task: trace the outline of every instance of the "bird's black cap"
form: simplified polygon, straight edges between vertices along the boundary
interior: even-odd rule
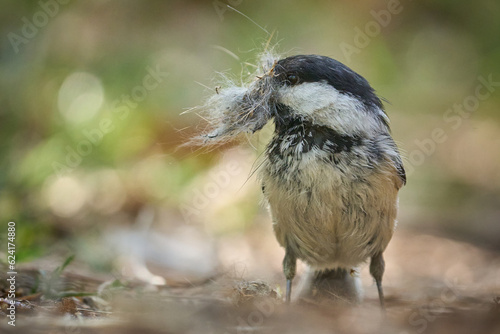
[[[323,81],[329,84],[340,92],[349,94],[359,99],[368,107],[376,106],[383,109],[382,102],[366,79],[340,62],[329,57],[316,55],[296,55],[279,60],[275,66],[274,73],[277,79],[284,84],[289,85],[297,85],[306,82],[319,82]]]

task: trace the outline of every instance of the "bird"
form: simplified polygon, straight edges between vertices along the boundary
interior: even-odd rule
[[[366,79],[338,61],[325,56],[311,55],[297,55],[278,60],[270,73],[274,92],[272,114],[275,125],[274,135],[265,152],[265,160],[260,172],[263,193],[272,216],[274,233],[279,243],[285,250],[283,269],[286,280],[286,301],[290,303],[292,284],[296,271],[297,258],[303,261],[313,268],[317,280],[330,274],[348,277],[352,269],[370,259],[370,272],[376,282],[381,306],[385,307],[382,281],[385,265],[383,254],[394,232],[398,205],[398,191],[406,182],[406,175],[398,148],[391,136],[388,118],[382,102]]]
[[[369,270],[376,283],[381,308],[385,309],[382,281],[385,265],[383,254],[394,233],[398,209],[398,192],[406,183],[406,175],[399,149],[392,137],[388,118],[382,100],[366,79],[342,63],[331,57],[314,55],[294,55],[271,62],[263,75],[259,75],[250,86],[218,91],[209,104],[218,114],[220,125],[206,136],[206,140],[233,135],[245,130],[256,132],[271,120],[274,124],[274,133],[264,152],[264,159],[259,169],[259,177],[265,202],[271,214],[274,233],[278,242],[286,250],[282,265],[286,283],[285,302],[290,303],[297,260],[303,261],[311,268],[312,280],[304,291],[305,295],[329,280],[337,282],[351,300],[359,300],[360,294],[352,274],[360,265],[370,260]]]

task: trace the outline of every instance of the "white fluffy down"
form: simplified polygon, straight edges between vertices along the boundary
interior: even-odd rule
[[[254,132],[260,129],[271,119],[272,109],[275,105],[271,102],[275,87],[272,84],[272,70],[279,57],[271,52],[266,52],[260,58],[259,64],[254,72],[250,75],[248,80],[244,80],[240,86],[233,81],[225,80],[216,91],[214,95],[207,99],[204,105],[194,109],[202,114],[202,117],[208,121],[208,128],[199,136],[194,139],[194,144],[211,145],[221,144],[230,140],[242,133]]]

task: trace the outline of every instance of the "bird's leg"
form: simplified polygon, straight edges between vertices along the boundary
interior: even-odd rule
[[[370,269],[370,273],[375,280],[377,286],[379,297],[381,309],[385,311],[385,304],[383,291],[382,284],[382,278],[385,268],[385,262],[382,253],[378,253],[371,257]]]
[[[286,303],[290,303],[292,286],[292,281],[296,273],[296,257],[291,250],[287,247],[286,249],[285,256],[283,262],[283,270],[286,280]]]

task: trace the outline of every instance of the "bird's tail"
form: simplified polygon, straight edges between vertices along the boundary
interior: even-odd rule
[[[358,303],[361,301],[363,293],[359,275],[357,268],[349,269],[340,268],[317,270],[310,268],[302,281],[299,288],[300,294],[300,298],[307,299],[312,299],[316,300],[321,299],[332,299],[339,302]]]

